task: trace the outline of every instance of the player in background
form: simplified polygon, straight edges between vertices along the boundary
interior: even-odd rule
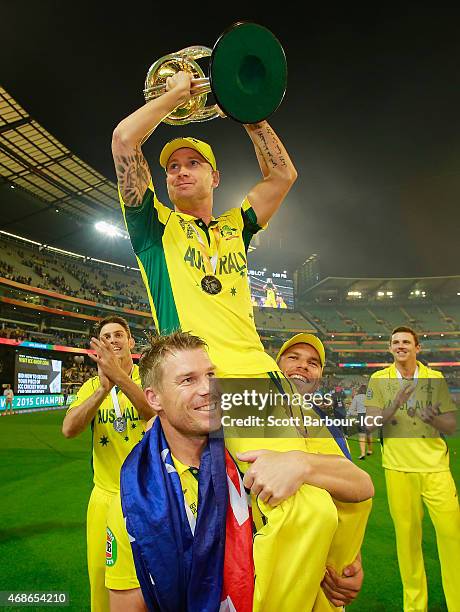
[[[281,309],[287,309],[288,307],[285,301],[284,300],[283,296],[279,293],[276,297],[276,308]]]
[[[435,529],[444,593],[449,612],[460,610],[460,584],[457,571],[460,566],[460,511],[457,490],[449,468],[449,450],[443,435],[455,433],[456,427],[456,408],[442,373],[425,366],[417,357],[421,349],[418,336],[411,327],[401,326],[394,329],[389,340],[389,348],[394,360],[392,365],[376,372],[370,377],[366,399],[367,415],[376,418],[376,425],[382,425],[382,464],[384,468],[389,508],[395,529],[398,560],[403,587],[404,612],[426,611],[428,607],[428,595],[422,548],[422,529],[423,505],[427,507]]]
[[[320,592],[314,609],[319,610],[333,609],[350,604],[359,594],[364,577],[360,551],[371,506],[371,499],[360,503],[344,503],[335,498],[338,514],[339,525],[331,545],[327,561],[327,567],[322,584],[323,593]],[[285,376],[293,383],[300,394],[309,397],[321,391],[321,386],[322,376],[326,361],[325,349],[323,344],[317,336],[307,333],[299,333],[286,341],[278,352],[277,362]],[[321,453],[342,454],[349,456],[348,446],[342,432],[337,428],[332,438],[324,428],[311,427],[309,433],[311,437],[310,447]],[[321,404],[328,401],[327,395],[320,392],[319,397],[319,403],[311,410],[303,412],[317,419],[327,416],[327,408]]]
[[[356,415],[358,423],[358,430],[360,453],[359,460],[365,460],[366,455],[372,455],[372,434],[366,427],[363,420],[366,416],[366,409],[365,405],[366,393],[366,385],[361,385],[352,400],[350,408],[350,414]],[[366,443],[367,445],[367,452],[366,449]]]
[[[275,286],[272,279],[268,278],[266,283],[263,287],[263,289],[266,293],[264,303],[264,307],[277,308],[277,298],[276,300],[278,294]]]
[[[70,405],[63,422],[62,431],[65,437],[72,438],[80,434],[89,426],[92,431],[92,461],[94,485],[89,501],[87,515],[87,556],[91,595],[91,612],[107,612],[109,608],[109,599],[105,581],[106,517],[111,498],[119,491],[120,467],[133,447],[143,438],[146,421],[154,415],[140,387],[139,367],[133,363],[131,351],[135,345],[127,321],[120,316],[109,316],[98,323],[90,346],[95,352],[93,358],[98,368],[98,375],[87,380],[78,391],[76,400]]]

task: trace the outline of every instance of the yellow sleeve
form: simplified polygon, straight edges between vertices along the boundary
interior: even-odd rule
[[[114,495],[109,507],[107,518],[107,526],[105,584],[108,589],[121,590],[125,590],[139,588],[129,537],[125,526],[125,522],[122,511],[120,492]]]
[[[381,409],[382,411],[385,407],[385,402],[384,397],[382,391],[382,386],[384,383],[384,379],[371,376],[368,386],[366,394],[365,403],[366,408],[372,407]]]
[[[450,412],[457,411],[457,407],[451,395],[446,381],[444,377],[432,381],[432,384],[438,386],[436,395],[437,397],[436,401],[440,402],[439,411],[441,413],[446,413]]]
[[[77,393],[77,396],[73,403],[70,405],[66,413],[67,414],[73,409],[81,404],[85,401],[97,390],[100,385],[98,376],[89,379],[82,385]]]

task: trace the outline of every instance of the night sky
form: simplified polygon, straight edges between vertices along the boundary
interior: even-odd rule
[[[194,43],[212,47],[222,31],[233,22],[248,18],[270,28],[284,46],[289,73],[286,97],[270,121],[284,143],[299,172],[299,179],[250,260],[251,265],[295,269],[312,252],[320,254],[323,276],[420,276],[460,274],[457,240],[460,224],[460,47],[457,16],[427,3],[411,3],[393,8],[374,3],[365,11],[328,3],[325,8],[300,8],[297,3],[283,3],[287,10],[264,10],[262,3],[229,4],[227,10],[215,3],[162,3],[133,0],[119,5],[111,2],[25,2],[9,0],[2,3],[2,51],[0,60],[2,85],[55,137],[108,178],[115,180],[110,150],[111,132],[119,121],[143,103],[142,89],[148,66],[159,57]],[[208,141],[213,146],[221,173],[221,185],[215,194],[215,209],[218,213],[241,202],[246,192],[260,177],[251,142],[241,126],[228,119],[182,127],[160,126],[144,149],[161,196],[165,199],[164,178],[156,158],[164,142],[179,135],[192,135]]]

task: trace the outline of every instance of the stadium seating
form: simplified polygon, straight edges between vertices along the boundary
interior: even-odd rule
[[[303,331],[307,331],[315,328],[303,317],[301,313],[293,311],[281,309],[269,309],[254,307],[254,313],[255,321],[257,328],[261,331],[277,331],[297,333]]]
[[[149,310],[147,295],[139,272],[126,269],[118,269],[112,266],[88,260],[84,262],[80,259],[69,256],[61,255],[32,246],[17,243],[2,236],[0,243],[3,255],[3,262],[0,266],[0,273],[3,277],[37,287],[51,290],[81,298],[116,306],[145,310]]]
[[[20,287],[6,280],[0,282],[0,334],[1,338],[87,348],[93,324],[102,316],[119,313],[128,318],[137,344],[145,342],[145,330],[153,330],[146,293],[140,274],[137,270],[120,268],[106,263],[87,260],[42,248],[1,235],[0,242],[4,258],[0,264],[0,277],[22,283]],[[317,333],[325,341],[330,371],[342,361],[379,362],[388,358],[388,336],[394,327],[404,325],[412,327],[419,332],[423,345],[424,354],[435,361],[456,361],[460,359],[460,302],[452,298],[433,301],[426,299],[347,299],[346,294],[340,300],[340,287],[338,284],[334,299],[322,299],[317,296],[299,301],[297,310],[254,307],[255,322],[266,350],[274,357],[288,336],[301,332]],[[49,293],[34,292],[33,287],[45,290]],[[89,300],[92,306],[80,301]]]

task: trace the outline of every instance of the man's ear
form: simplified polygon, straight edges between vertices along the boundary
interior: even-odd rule
[[[128,345],[131,351],[133,349],[135,345],[135,341],[133,337],[131,335],[129,339]]]
[[[154,409],[157,414],[161,413],[163,409],[162,409],[160,397],[159,393],[151,387],[147,387],[144,391],[145,396],[149,405]]]
[[[220,174],[218,170],[214,170],[212,171],[213,181],[213,188],[217,188],[220,182]]]

